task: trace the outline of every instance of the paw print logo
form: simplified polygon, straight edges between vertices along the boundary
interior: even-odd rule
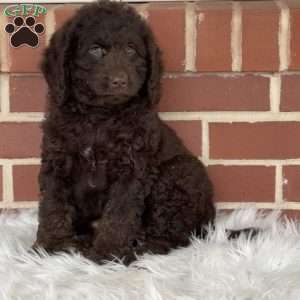
[[[29,15],[25,20],[19,16],[14,18],[13,23],[6,24],[5,31],[10,34],[11,34],[10,38],[10,42],[11,46],[16,48],[24,44],[29,46],[33,48],[39,46],[39,35],[43,33],[45,29],[43,24],[39,23],[36,24],[35,18]]]

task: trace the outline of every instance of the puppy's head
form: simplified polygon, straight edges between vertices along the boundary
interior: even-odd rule
[[[42,65],[42,69],[49,86],[50,97],[58,105],[68,104],[74,106],[79,103],[95,107],[114,107],[132,101],[140,101],[149,106],[157,103],[159,99],[161,74],[162,70],[160,52],[154,40],[153,35],[145,21],[130,7],[120,3],[103,1],[82,7],[75,16],[53,35],[50,45],[46,51]]]

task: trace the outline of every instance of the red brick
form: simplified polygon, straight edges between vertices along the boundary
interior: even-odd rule
[[[3,169],[1,165],[0,168],[0,201],[3,201]]]
[[[149,15],[148,19],[158,42],[163,51],[163,57],[165,64],[166,70],[171,71],[180,71],[184,70],[185,50],[185,11],[183,5],[151,4],[148,11]],[[80,6],[76,5],[65,5],[55,10],[55,16],[56,28],[59,28],[67,20],[73,16]],[[175,27],[177,31],[173,31]]]
[[[193,154],[197,156],[201,156],[202,150],[201,146],[202,138],[201,123],[198,121],[168,121],[167,124],[176,131],[177,135],[181,138],[185,145]]]
[[[166,71],[180,71],[184,70],[185,52],[185,10],[183,5],[167,4],[150,4],[148,11],[148,19],[149,23],[153,30],[155,36],[159,45],[163,52],[163,58]]]
[[[300,75],[285,75],[287,76],[282,76],[281,99],[280,110],[283,111],[300,111],[300,103],[299,99],[300,95]]]
[[[0,158],[18,158],[35,157],[39,157],[40,155],[41,131],[39,127],[40,123],[0,123],[0,137],[1,135],[0,144]]]
[[[213,75],[204,75],[200,76],[174,76],[163,80],[163,95],[159,110],[164,111],[197,111],[201,110],[208,111],[265,111],[269,110],[269,79],[265,77],[249,75],[243,76],[235,76],[225,77]]]
[[[255,166],[235,166],[209,165],[208,171],[214,185],[215,194],[214,199],[218,202],[273,202],[275,195],[275,167]]]
[[[269,122],[247,123],[218,123],[210,124],[209,128],[210,142],[210,157],[217,159],[285,159],[300,158],[300,141],[299,137],[300,129],[300,122]]]
[[[300,210],[283,210],[282,212],[282,216],[284,219],[284,216],[288,218],[288,219],[292,221],[294,220],[294,221],[298,220],[299,222],[300,218]]]
[[[45,48],[46,40],[45,42],[46,36],[45,32],[39,35],[39,44],[37,48],[32,48],[24,44],[17,48],[14,48],[9,45],[8,47],[9,51],[9,68],[10,72],[40,72],[40,63],[43,52]],[[44,16],[40,16],[35,18],[37,23],[41,23],[45,25],[45,20]],[[8,22],[12,22],[14,18],[8,18]],[[9,44],[9,40],[7,36],[7,41]]]
[[[200,71],[231,71],[232,60],[231,59],[231,29],[232,7],[230,3],[214,3],[200,2],[197,11],[197,45],[196,68]]]
[[[284,180],[283,185],[284,198],[286,201],[299,202],[300,202],[300,187],[299,189],[300,183],[300,166],[284,166],[283,169],[283,176]]]
[[[278,32],[279,28],[279,10],[274,2],[247,2],[242,4],[242,52],[243,58],[242,69],[245,71],[271,71],[278,70],[279,66]]]
[[[72,5],[68,4],[63,6],[58,7],[55,11],[55,29],[57,29],[63,25],[66,21],[72,17],[73,17],[76,12],[80,7],[79,5]]]
[[[14,165],[13,168],[13,178],[14,200],[17,201],[37,201],[39,197],[38,176],[40,166],[36,165]]]
[[[10,111],[15,112],[43,112],[45,109],[46,102],[47,88],[46,83],[42,76],[24,75],[20,76],[12,75],[10,77]]]
[[[300,68],[300,8],[295,8],[290,10],[290,15],[291,21],[290,19],[291,25],[291,60],[290,69],[293,70],[299,70]]]

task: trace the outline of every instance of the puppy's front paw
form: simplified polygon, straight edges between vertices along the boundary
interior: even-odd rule
[[[45,248],[46,247],[44,247],[36,241],[37,242],[34,242],[30,248],[29,248],[27,252],[28,254],[37,255],[41,255],[41,252],[44,250],[49,253]]]
[[[102,264],[106,262],[105,261],[111,260],[114,258],[112,257],[108,257],[107,255],[103,255],[103,254],[96,251],[95,249],[91,248],[91,249],[85,252],[84,255],[86,258],[98,264]]]
[[[42,251],[44,250],[45,251],[48,253],[52,253],[53,251],[53,249],[49,247],[49,246],[44,243],[37,241],[34,242],[34,243],[28,251],[29,252],[38,254]]]

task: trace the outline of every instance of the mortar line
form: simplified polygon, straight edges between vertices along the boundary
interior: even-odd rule
[[[216,202],[216,207],[219,209],[228,209],[245,208],[249,208],[253,207],[261,209],[270,209],[289,210],[299,210],[300,208],[300,203],[296,202],[284,202],[280,203],[270,202]]]
[[[275,176],[275,203],[279,205],[283,203],[283,186],[282,169],[282,165],[278,164],[276,167]]]
[[[5,204],[6,205],[13,202],[14,198],[13,193],[13,181],[12,166],[11,164],[7,162],[7,163],[2,165],[3,183],[3,198],[1,203]]]
[[[300,118],[300,112],[276,112],[278,113],[267,111],[268,112],[256,111],[208,111],[204,112],[197,111],[199,112],[162,112],[158,115],[164,120],[172,121],[179,120],[177,121],[186,120],[201,120],[211,122],[247,122],[251,123],[260,122],[271,122],[269,121],[278,122],[285,122],[292,121],[299,122]]]
[[[273,76],[274,74],[289,75],[299,75],[300,71],[294,70],[287,70],[282,72],[278,71],[270,72],[264,71],[244,71],[240,72],[236,71],[212,72],[199,72],[201,71],[195,72],[184,71],[176,72],[168,72],[164,73],[163,77],[166,78],[178,78],[187,77],[185,78],[194,77],[198,77],[215,76],[223,78],[238,78],[243,77],[248,75],[259,76],[269,78]]]
[[[275,166],[281,166],[300,165],[300,159],[286,159],[282,160],[270,159],[216,159],[209,159],[207,154],[205,158],[202,154],[202,156],[198,158],[208,165],[213,165],[236,166],[266,166],[266,167],[270,166],[274,167]],[[41,160],[40,156],[35,158],[20,158],[4,159],[0,159],[0,165],[10,164],[13,165],[41,165]],[[209,135],[208,133],[204,143],[206,148],[205,152],[209,154]],[[203,131],[202,133],[202,153],[203,151]]]
[[[17,209],[34,208],[38,208],[38,201],[14,201],[16,202],[11,202],[3,203],[5,202],[0,202],[0,208],[9,209]]]
[[[249,208],[268,209],[291,210],[299,210],[300,208],[300,203],[296,202],[284,202],[286,203],[280,205],[270,202],[217,202],[216,205],[217,209],[238,209]],[[16,202],[10,202],[8,203],[0,202],[0,208],[37,208],[39,202],[37,201],[20,201]]]
[[[300,112],[285,112],[263,111],[197,111],[193,112],[184,111],[180,112],[160,112],[159,115],[162,120],[172,121],[199,120],[218,123],[221,122],[227,123],[225,122],[243,122],[247,123],[264,122],[299,122],[300,118]],[[0,113],[0,122],[40,122],[44,120],[44,113],[40,112],[23,112],[19,113],[15,112],[13,113],[8,113],[4,114]]]
[[[234,166],[259,166],[272,167],[281,166],[300,165],[300,159],[288,159],[282,160],[268,159],[270,160],[262,159],[209,159],[204,161],[207,163],[205,164],[209,165],[213,165]]]
[[[208,161],[209,157],[209,126],[208,122],[204,121],[202,121],[202,160],[205,161],[203,162]]]
[[[275,74],[275,75],[271,77],[270,82],[270,108],[271,112],[275,113],[279,113],[280,111],[281,92],[281,77],[279,74]]]
[[[196,5],[193,3],[187,3],[185,10],[185,71],[190,71],[195,72],[196,70],[196,49],[197,45],[196,24],[197,21],[195,9],[196,9]]]
[[[10,95],[9,86],[9,75],[7,74],[3,74],[3,72],[0,76],[1,80],[0,84],[1,90],[1,106],[0,119],[3,119],[9,112],[9,93]]]
[[[55,31],[56,24],[55,19],[55,11],[57,7],[57,6],[53,5],[55,6],[51,6],[50,9],[47,10],[47,13],[45,17],[45,21],[46,33],[45,31],[46,39],[46,45],[50,45],[49,44],[51,37]]]
[[[148,10],[149,4],[147,3],[145,4],[140,4],[136,7],[135,8],[140,15],[146,20],[148,19],[149,15]]]
[[[241,6],[239,2],[234,2],[233,5],[232,13],[231,28],[231,45],[232,67],[232,71],[239,72],[242,70],[242,13]]]
[[[279,65],[279,70],[282,71],[288,70],[290,63],[290,35],[291,37],[290,28],[290,11],[288,7],[283,1],[277,0],[275,2],[280,10],[279,26],[278,35],[279,57],[280,67]]]
[[[232,72],[234,71],[220,72],[192,72],[188,71],[170,72],[165,72],[163,75],[164,78],[191,77],[215,76],[216,76],[224,78],[241,77],[248,75],[259,76],[263,77],[270,78],[274,75],[278,74],[283,75],[300,75],[300,71],[294,70],[288,70],[287,71],[283,71],[281,72],[277,71],[273,72],[259,71]],[[38,76],[40,77],[43,76],[39,73],[31,72],[26,71],[28,72],[12,72],[9,74],[16,76]]]
[[[44,118],[44,113],[31,112],[25,113],[13,113],[7,112],[2,114],[0,114],[0,122],[41,122]]]
[[[41,159],[39,158],[21,158],[23,159],[17,158],[13,158],[15,159],[0,159],[0,165],[10,164],[11,165],[39,165],[41,163]]]

